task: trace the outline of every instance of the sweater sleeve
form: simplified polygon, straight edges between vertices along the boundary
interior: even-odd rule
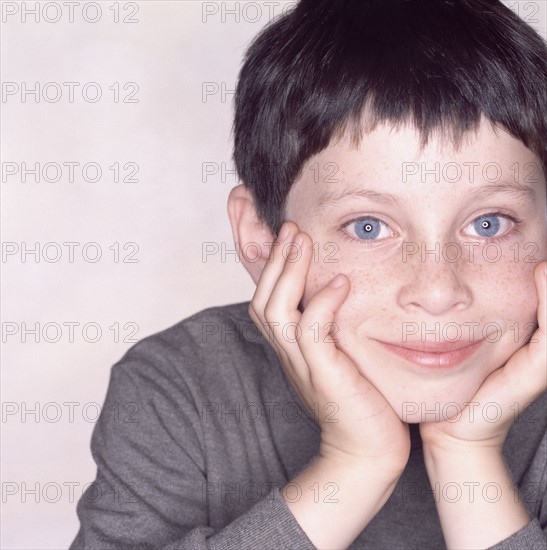
[[[547,529],[542,529],[538,519],[533,519],[527,526],[513,534],[513,535],[490,548],[490,550],[547,550]]]
[[[530,487],[525,487],[525,494],[523,500],[532,518],[528,525],[518,531],[506,539],[493,546],[490,550],[547,550],[547,463],[546,459],[547,453],[547,438],[544,433],[543,438],[538,448],[537,453],[533,461],[527,468],[528,472],[535,470],[534,478],[539,480],[539,484],[533,486],[534,492],[529,492]]]
[[[199,411],[191,399],[190,390],[149,364],[144,370],[142,362],[123,361],[113,367],[103,409],[93,432],[90,448],[97,467],[96,479],[85,490],[76,507],[81,526],[70,549],[205,549],[283,548],[310,549],[314,547],[291,514],[278,489],[273,489],[244,513],[220,529],[210,528],[207,495],[207,458],[204,454]]]

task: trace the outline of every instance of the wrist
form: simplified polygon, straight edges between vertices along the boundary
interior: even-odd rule
[[[496,444],[492,444],[472,441],[467,442],[457,441],[445,441],[441,444],[423,443],[423,455],[426,468],[429,473],[432,469],[439,470],[444,470],[456,472],[463,471],[469,474],[474,471],[481,472],[487,472],[491,469],[493,465],[500,466],[505,465],[505,460],[503,456],[502,448]]]
[[[384,505],[394,489],[398,479],[378,472],[378,464],[371,461],[353,459],[349,457],[331,456],[326,457],[319,455],[282,490],[282,495],[289,510],[315,546],[332,548],[348,547]],[[333,530],[332,525],[338,526]]]
[[[433,492],[447,548],[484,548],[489,547],[510,536],[528,524],[529,516],[519,496],[518,489],[514,484],[502,453],[498,446],[486,445],[482,442],[469,442],[465,444],[452,442],[452,444],[440,446],[424,445],[423,451],[425,464],[430,484]],[[465,524],[469,529],[462,529]]]
[[[428,456],[431,458],[442,458],[454,456],[502,456],[504,438],[496,437],[486,437],[474,439],[462,439],[438,429],[422,429],[422,425],[420,425],[420,432],[424,456]]]
[[[395,485],[403,473],[408,461],[408,456],[404,457],[397,457],[375,456],[364,454],[352,454],[335,451],[325,446],[321,445],[316,461],[325,468],[343,472],[356,479],[370,479],[372,474],[375,479],[388,485],[391,484]]]

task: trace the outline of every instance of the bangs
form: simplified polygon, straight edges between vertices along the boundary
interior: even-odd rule
[[[333,139],[350,130],[354,143],[382,123],[397,128],[405,124],[412,124],[418,130],[423,147],[433,132],[439,132],[457,147],[466,133],[477,130],[483,117],[521,141],[540,158],[545,173],[547,124],[547,50],[542,39],[510,10],[496,0],[302,0],[294,10],[268,27],[251,45],[241,72],[235,99],[234,158],[239,175],[252,192],[261,218],[276,234],[283,220],[284,204],[292,183],[297,179],[305,161],[326,148]]]

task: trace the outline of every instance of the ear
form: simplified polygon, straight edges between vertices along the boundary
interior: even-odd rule
[[[259,220],[253,197],[248,188],[243,185],[238,185],[231,190],[228,200],[228,212],[235,244],[240,260],[256,285],[269,257],[272,242],[274,238],[268,226]]]

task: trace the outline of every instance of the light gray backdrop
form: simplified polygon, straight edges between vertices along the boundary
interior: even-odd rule
[[[233,91],[243,52],[258,30],[293,5],[293,1],[238,2],[178,1],[61,2],[2,2],[1,76],[2,80],[2,205],[2,358],[2,549],[58,549],[69,546],[78,528],[75,504],[96,473],[89,449],[90,436],[104,398],[111,367],[135,341],[167,327],[205,307],[249,300],[253,291],[252,281],[235,258],[226,210],[226,197],[237,182],[230,157]],[[506,2],[545,36],[546,2],[539,0]],[[128,412],[120,409],[120,422]]]

